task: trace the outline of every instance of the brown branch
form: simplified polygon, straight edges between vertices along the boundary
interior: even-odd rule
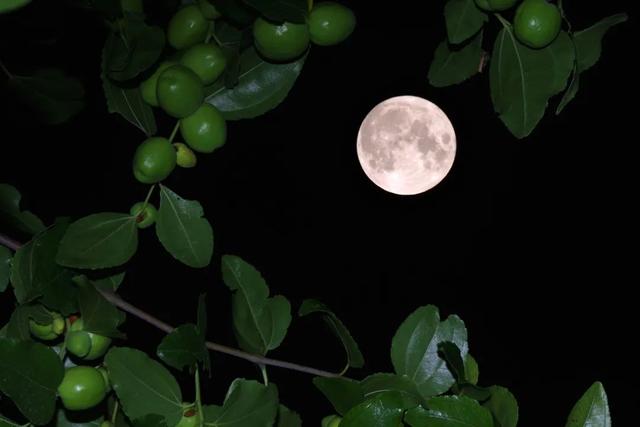
[[[241,350],[212,342],[206,341],[206,347],[210,350],[226,354],[246,360],[253,363],[278,367],[310,374],[323,377],[340,377],[340,374],[326,371],[290,362],[273,359],[258,355],[245,352]],[[136,307],[124,300],[118,295],[111,291],[96,288],[108,301],[122,310],[144,321],[166,333],[171,333],[175,328],[146,312]],[[0,244],[5,246],[15,251],[21,247],[20,243],[0,233]]]

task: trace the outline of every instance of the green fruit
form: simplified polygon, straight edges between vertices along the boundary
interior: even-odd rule
[[[532,48],[542,48],[548,45],[555,40],[560,31],[562,18],[558,8],[554,5],[549,3],[545,0],[526,0],[517,8],[514,20],[514,32],[519,41]]]
[[[321,426],[324,427],[337,427],[340,425],[342,418],[337,415],[331,415],[323,418],[321,422]]]
[[[182,65],[174,65],[164,70],[158,78],[157,89],[157,98],[160,107],[168,114],[176,118],[183,118],[193,113],[202,103],[204,99],[204,91],[202,82],[196,73],[190,69]]]
[[[138,228],[143,229],[147,228],[154,224],[157,218],[158,212],[155,206],[150,203],[147,203],[146,208],[144,202],[138,202],[131,207],[130,212],[131,216],[136,216],[136,224]]]
[[[85,331],[84,330],[83,319],[78,319],[71,325],[70,330],[66,339],[67,348],[69,352],[85,360],[94,360],[104,355],[111,344],[112,340],[111,338]]]
[[[168,25],[167,32],[167,39],[170,45],[179,50],[184,49],[201,42],[206,38],[209,28],[209,23],[200,8],[196,5],[192,4],[180,9],[171,19]]]
[[[65,325],[64,320],[60,314],[55,312],[51,313],[52,318],[51,323],[46,324],[42,324],[37,322],[32,319],[29,320],[29,329],[32,335],[37,338],[41,340],[49,341],[54,340],[64,331]]]
[[[141,182],[147,184],[152,184],[163,180],[172,172],[176,165],[176,154],[175,150],[171,144],[166,138],[158,137],[151,137],[140,144],[135,153],[133,161],[133,171],[136,178]]]
[[[200,415],[197,411],[195,407],[189,409],[184,412],[182,417],[176,427],[196,427],[200,425]]]
[[[475,4],[481,9],[485,11],[492,11],[492,9],[489,3],[489,0],[475,0]]]
[[[58,388],[58,393],[65,408],[71,410],[83,410],[91,408],[101,402],[106,397],[107,388],[101,373],[95,368],[87,366],[76,366],[66,370],[62,381]]]
[[[214,20],[222,16],[213,4],[207,0],[198,0],[198,5],[202,13],[206,18],[210,20]]]
[[[174,61],[165,61],[160,64],[156,70],[148,79],[144,81],[140,84],[140,88],[143,100],[149,104],[156,107],[159,106],[157,96],[157,84],[159,75],[166,69],[171,66],[178,63]]]
[[[196,166],[197,162],[197,158],[194,152],[186,145],[182,143],[173,143],[174,147],[176,148],[177,156],[177,165],[184,168],[191,168]]]
[[[207,43],[202,43],[190,47],[183,55],[180,62],[198,75],[202,81],[204,85],[208,85],[217,80],[224,70],[228,61],[221,48],[215,44]]]
[[[88,355],[91,348],[91,339],[87,333],[83,331],[72,331],[67,334],[66,347],[69,352],[81,358],[83,358]]]
[[[181,120],[179,125],[181,134],[186,143],[195,151],[205,153],[210,153],[224,144],[226,140],[226,123],[220,112],[216,108],[209,104],[203,104],[195,113]]]
[[[519,1],[517,0],[485,0],[487,1],[491,11],[503,11],[511,8]]]
[[[318,45],[325,46],[335,45],[343,41],[352,33],[355,28],[356,22],[355,16],[350,9],[338,3],[328,1],[316,4],[311,11],[308,19],[310,38],[313,43]]]
[[[275,61],[288,61],[297,58],[305,52],[309,43],[309,31],[306,24],[297,24],[286,22],[279,24],[269,22],[262,18],[258,18],[254,23],[253,28],[253,33],[255,46],[259,53],[268,59]]]

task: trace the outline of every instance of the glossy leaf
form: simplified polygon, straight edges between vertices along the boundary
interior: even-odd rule
[[[412,380],[407,377],[388,373],[378,373],[369,376],[361,381],[361,386],[365,399],[370,399],[388,391],[392,391],[398,393],[402,400],[402,408],[409,409],[424,403],[424,400],[418,391],[416,384]]]
[[[32,1],[30,0],[3,0],[3,1],[0,5],[0,14],[10,12],[23,7],[30,3]]]
[[[445,6],[444,11],[448,41],[453,44],[459,44],[477,34],[488,20],[488,15],[477,7],[474,0],[449,0]]]
[[[574,62],[574,47],[567,33],[561,32],[554,42],[542,49],[531,49],[517,41],[509,23],[503,20],[504,27],[497,36],[490,65],[490,75],[491,95],[495,111],[514,136],[522,138],[530,134],[543,116],[550,97],[564,90]]]
[[[54,417],[57,389],[62,380],[64,372],[61,360],[53,350],[42,344],[29,341],[17,341],[5,338],[0,338],[0,390],[13,401],[22,413],[31,423],[39,425],[45,424]]]
[[[305,316],[312,313],[320,313],[325,321],[329,326],[334,334],[339,338],[342,343],[347,355],[347,365],[350,367],[361,368],[364,364],[364,359],[356,342],[353,338],[349,331],[339,318],[324,304],[317,300],[311,299],[306,299],[302,304],[299,310],[299,316]]]
[[[250,48],[241,53],[239,61],[238,83],[232,88],[227,88],[223,82],[218,82],[211,86],[205,88],[207,96],[205,101],[215,106],[227,120],[236,120],[256,117],[265,113],[279,105],[286,97],[301,72],[306,56],[289,63],[279,64],[266,62],[258,55],[254,48]]]
[[[588,389],[575,405],[571,411],[565,426],[568,427],[611,427],[612,424],[609,409],[607,396],[602,383],[596,382]]]
[[[197,363],[205,360],[206,349],[204,339],[200,334],[196,326],[192,324],[185,324],[175,329],[169,334],[164,337],[157,350],[158,357],[170,366],[182,371],[185,367],[194,367]]]
[[[279,427],[302,427],[302,421],[299,414],[291,410],[280,403],[278,413],[278,420],[276,426]]]
[[[364,390],[361,384],[356,381],[342,377],[329,378],[323,377],[314,377],[313,383],[324,395],[328,399],[339,414],[344,415],[349,412],[352,408],[356,406],[365,400]]]
[[[8,286],[11,273],[11,264],[13,255],[11,251],[7,248],[3,246],[0,246],[0,292],[4,292]]]
[[[387,392],[365,401],[353,408],[348,412],[340,423],[340,427],[396,427],[401,423],[403,416],[402,400],[398,394],[393,392]]]
[[[9,81],[9,86],[15,93],[20,101],[32,109],[43,122],[49,124],[59,124],[65,122],[78,113],[84,108],[84,89],[82,83],[77,79],[66,75],[62,70],[54,68],[43,68],[28,76],[14,76]]]
[[[61,408],[57,410],[56,423],[56,427],[100,427],[104,420],[103,416],[95,417],[89,415],[91,414],[83,413],[78,414],[77,411],[66,411]]]
[[[176,259],[193,268],[200,268],[208,266],[212,257],[214,240],[211,226],[205,217],[202,207],[199,202],[184,199],[165,186],[160,185],[160,204],[156,227],[156,233],[158,238],[167,251]]]
[[[261,13],[265,17],[276,22],[285,22],[283,21],[305,24],[308,13],[308,4],[307,0],[244,0],[245,3],[251,6]]]
[[[31,212],[27,211],[22,211],[20,206],[21,196],[16,188],[7,184],[0,184],[0,224],[8,227],[11,229],[16,229],[22,232],[32,235],[44,231],[45,227],[41,220]]]
[[[105,357],[105,363],[109,371],[109,376],[114,390],[127,416],[133,420],[150,415],[159,415],[165,418],[167,425],[175,426],[182,417],[182,397],[180,388],[174,377],[159,363],[151,359],[141,351],[129,348],[112,348]]]
[[[461,46],[453,46],[446,41],[441,42],[436,49],[432,62],[430,66],[428,76],[430,84],[435,87],[443,87],[460,83],[478,73],[483,54],[482,49],[482,42],[483,34],[481,30],[473,39]]]
[[[90,215],[79,220],[70,225],[60,244],[56,260],[60,264],[68,267],[86,269],[106,268],[119,266],[127,262],[136,253],[138,242],[138,230],[135,217],[128,214],[106,212]]]
[[[124,337],[124,334],[117,329],[125,321],[125,315],[107,300],[90,284],[86,284],[79,287],[78,301],[83,322],[83,329],[96,334],[115,338]]]
[[[205,426],[245,427],[256,426],[272,426],[279,408],[278,401],[278,393],[275,385],[271,384],[267,387],[255,381],[242,379],[235,379],[231,385],[222,406],[209,405],[203,408]]]
[[[428,401],[428,409],[420,407],[415,408],[408,411],[405,417],[405,421],[409,426],[418,427],[426,426],[433,427],[494,427],[491,413],[485,408],[479,405],[476,401],[466,397],[450,396],[445,396],[441,397],[434,397]]]
[[[517,401],[511,392],[506,388],[499,386],[490,386],[491,396],[483,405],[485,407],[490,411],[497,424],[497,427],[517,427],[518,415],[519,410]]]
[[[286,335],[291,320],[290,305],[285,297],[277,295],[269,299],[269,289],[260,273],[251,265],[236,256],[226,255],[222,257],[222,265],[223,279],[228,288],[233,292],[232,300],[233,322],[234,331],[241,347],[245,350],[263,355],[279,346]]]

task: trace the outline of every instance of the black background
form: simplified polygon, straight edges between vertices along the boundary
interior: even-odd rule
[[[632,85],[635,19],[615,28],[605,39],[602,61],[582,76],[580,93],[559,117],[553,114],[558,98],[538,128],[525,140],[515,140],[494,113],[489,99],[488,71],[459,86],[441,89],[430,87],[426,77],[433,50],[445,35],[441,3],[407,2],[351,2],[360,23],[349,41],[334,48],[313,48],[298,81],[283,105],[259,118],[228,123],[228,143],[213,155],[201,155],[196,170],[177,170],[165,183],[183,197],[200,200],[215,232],[215,254],[210,268],[195,271],[174,261],[160,246],[152,231],[144,232],[137,255],[129,265],[121,293],[125,299],[175,325],[194,320],[198,293],[208,293],[210,340],[232,345],[228,291],[221,281],[219,263],[221,254],[237,254],[261,270],[273,292],[288,296],[295,310],[305,297],[319,298],[333,308],[349,327],[365,355],[366,368],[348,373],[355,378],[391,369],[388,345],[401,321],[420,305],[437,304],[443,317],[456,312],[468,326],[471,351],[480,363],[482,385],[500,384],[509,387],[520,401],[521,426],[562,425],[574,402],[595,379],[605,383],[615,424],[632,426],[631,415],[638,403],[635,351],[638,324],[635,313],[637,219],[635,157],[637,108]],[[106,31],[84,13],[56,8],[41,1],[16,14],[0,18],[1,60],[15,73],[44,65],[56,65],[81,78],[87,86],[88,108],[71,123],[51,128],[36,124],[4,95],[0,181],[11,183],[23,193],[25,205],[49,223],[57,216],[79,217],[101,211],[124,211],[146,195],[146,187],[133,180],[129,161],[143,134],[116,115],[107,115],[99,79],[100,50]],[[375,104],[396,95],[418,95],[434,101],[449,115],[457,132],[458,150],[451,174],[432,191],[405,198],[384,192],[366,178],[356,158],[355,141],[360,122]],[[338,371],[344,360],[339,344],[318,318],[294,318],[288,338],[271,356]],[[278,384],[282,402],[301,413],[308,426],[332,411],[305,374],[273,369],[269,371],[271,380]],[[213,356],[213,379],[205,385],[205,401],[218,404],[234,377],[258,378],[258,371],[248,363],[218,354]],[[564,7],[578,30],[610,14],[629,10],[623,1],[569,2]],[[163,335],[131,317],[125,326],[132,345],[152,352]],[[173,123],[158,111],[160,134],[168,135]],[[3,295],[1,321],[8,319],[9,295]],[[187,375],[176,374],[184,381],[185,398],[193,397]],[[492,41],[498,25],[494,21],[485,41]],[[60,37],[53,45],[45,42],[53,35]]]

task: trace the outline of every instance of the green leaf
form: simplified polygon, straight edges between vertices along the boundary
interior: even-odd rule
[[[41,220],[29,211],[22,211],[20,207],[21,195],[15,187],[7,184],[0,184],[0,223],[14,229],[33,235],[43,231],[45,227]]]
[[[276,426],[279,427],[302,427],[302,421],[299,414],[291,410],[280,403],[278,413],[278,420]]]
[[[403,416],[402,399],[397,393],[390,392],[380,394],[373,398],[361,403],[349,411],[340,423],[340,427],[396,427],[401,424]]]
[[[399,328],[392,341],[391,354],[392,362],[397,374],[405,375],[415,382],[421,395],[426,398],[446,392],[455,382],[453,375],[448,370],[445,362],[438,354],[438,345],[447,340],[455,344],[460,350],[463,357],[467,354],[468,350],[466,329],[463,322],[457,316],[453,315],[441,322],[437,308],[430,305],[419,308],[406,319]]]
[[[196,325],[198,332],[202,338],[202,339],[206,341],[207,331],[207,323],[206,298],[206,294],[201,294],[198,299],[197,316],[197,325]],[[211,363],[209,351],[205,351],[204,358],[204,366],[205,370],[211,374]]]
[[[511,392],[506,388],[499,386],[490,386],[491,397],[482,405],[490,411],[494,419],[497,423],[497,427],[516,427],[518,420],[518,412],[519,410],[517,401]]]
[[[240,56],[239,63],[238,84],[231,89],[226,87],[223,82],[218,82],[204,89],[207,95],[205,101],[215,106],[227,120],[236,120],[256,117],[273,109],[283,101],[293,86],[302,69],[306,56],[289,63],[279,64],[266,62],[258,55],[254,48],[248,48]]]
[[[435,87],[443,87],[460,83],[478,73],[483,54],[482,49],[482,43],[483,33],[481,30],[473,39],[461,46],[452,46],[446,41],[441,42],[436,49],[432,62],[430,66],[428,76],[430,84]]]
[[[459,348],[453,342],[441,342],[438,347],[442,357],[445,361],[449,370],[453,375],[457,383],[466,383],[466,373],[463,359]]]
[[[29,325],[29,320],[32,319],[40,323],[45,324],[49,323],[53,320],[50,314],[42,305],[32,305],[27,304],[17,306],[12,313],[7,326],[6,337],[21,341],[26,340],[31,340],[31,335]]]
[[[104,336],[115,338],[123,338],[124,334],[117,329],[125,321],[125,315],[101,295],[91,284],[88,283],[79,287],[79,293],[78,300],[81,314],[83,321],[83,329],[89,332]]]
[[[299,310],[299,315],[304,316],[313,313],[321,313],[324,321],[328,324],[334,334],[339,338],[343,345],[347,354],[347,365],[350,367],[361,368],[364,364],[364,359],[357,344],[346,327],[329,308],[318,300],[310,299],[306,299],[302,304]]]
[[[468,382],[473,385],[477,384],[479,377],[479,367],[477,362],[473,356],[469,352],[464,359],[465,377]]]
[[[85,92],[81,82],[77,79],[67,76],[62,70],[54,68],[43,68],[28,76],[14,76],[9,81],[9,87],[13,90],[20,101],[32,109],[45,124],[59,124],[68,120],[83,109]]]
[[[163,417],[153,414],[151,414],[132,421],[132,427],[168,427]]]
[[[550,97],[564,90],[574,62],[574,49],[568,34],[562,31],[554,42],[542,49],[531,49],[518,42],[509,23],[501,18],[504,26],[497,37],[494,46],[492,59],[490,63],[490,77],[491,93],[494,109],[514,136],[523,138],[530,134],[543,116]]]
[[[57,389],[62,380],[64,372],[61,360],[53,350],[42,344],[29,341],[17,341],[5,338],[0,338],[0,390],[13,401],[25,417],[34,424],[40,425],[45,424],[54,417]]]
[[[610,427],[612,426],[607,396],[603,386],[601,382],[595,382],[584,394],[575,405],[571,411],[565,426],[568,427]]]
[[[138,350],[130,348],[116,348],[110,349],[105,358],[105,363],[108,369],[113,388],[127,416],[133,420],[150,415],[159,415],[165,418],[167,425],[174,426],[178,423],[182,416],[182,395],[178,384],[173,376],[162,365],[151,359],[144,353]]]
[[[157,356],[168,365],[180,370],[186,367],[193,367],[199,362],[204,362],[207,351],[204,339],[200,334],[196,326],[192,324],[185,324],[175,329],[169,334],[164,337],[157,349]]]
[[[199,202],[184,199],[165,186],[160,185],[160,206],[156,226],[156,233],[158,238],[167,251],[176,259],[193,268],[200,268],[208,266],[212,257],[214,241],[213,232],[211,226],[205,217],[202,207]]]
[[[125,272],[122,272],[104,277],[98,279],[94,279],[93,282],[96,287],[103,290],[113,291],[113,292],[117,291],[119,287],[122,283],[125,276]]]
[[[245,427],[258,426],[273,426],[278,409],[278,393],[275,385],[271,384],[267,387],[255,381],[240,379],[235,379],[231,385],[227,393],[223,406],[208,405],[203,408],[205,426]]]
[[[93,269],[115,267],[125,263],[136,253],[138,242],[138,230],[135,217],[128,214],[104,212],[87,216],[71,224],[61,242],[56,259],[59,264],[69,267],[76,268]]]
[[[11,251],[7,248],[3,246],[0,246],[0,292],[4,292],[9,284],[9,280],[11,273],[11,266],[13,255]]]
[[[405,417],[405,421],[409,426],[420,427],[424,426],[435,427],[494,427],[491,413],[485,408],[479,405],[476,401],[466,397],[450,396],[445,396],[441,397],[434,397],[428,401],[428,410],[421,407],[414,408],[408,411]]]
[[[323,377],[314,377],[313,383],[324,395],[328,399],[339,414],[344,415],[349,412],[352,408],[356,406],[365,400],[364,391],[362,385],[356,381],[342,377],[329,378]]]
[[[488,15],[477,7],[474,0],[449,0],[445,6],[444,11],[447,32],[447,36],[450,43],[457,44],[461,43],[478,33],[478,32],[488,20]]]
[[[361,381],[361,386],[364,393],[364,398],[369,399],[377,396],[382,393],[390,391],[397,392],[402,400],[402,408],[409,409],[424,403],[424,400],[418,391],[416,384],[412,380],[407,377],[388,373],[378,373],[369,376]]]
[[[308,5],[307,0],[244,0],[245,3],[251,6],[261,13],[265,17],[276,22],[282,22],[286,21],[296,23],[305,24],[308,13]]]
[[[279,295],[269,298],[269,289],[260,273],[251,265],[236,256],[226,255],[222,258],[223,281],[233,293],[232,299],[233,325],[237,340],[244,350],[264,355],[270,350],[277,348],[284,339],[291,321],[290,305],[286,298]]]
[[[235,25],[242,28],[251,26],[257,16],[256,11],[251,8],[242,2],[237,0],[207,0],[212,3],[225,19],[228,20]]]
[[[25,6],[31,2],[31,0],[3,0],[2,4],[0,4],[0,14],[3,13],[10,12],[17,9],[21,8]]]
[[[76,411],[66,411],[60,407],[57,412],[56,422],[57,421],[56,427],[100,427],[104,419],[102,416],[96,418],[93,414],[89,414],[84,412],[80,413]]]

